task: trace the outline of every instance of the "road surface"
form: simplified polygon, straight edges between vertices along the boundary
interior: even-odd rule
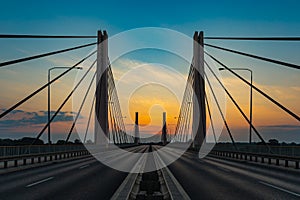
[[[183,156],[170,165],[169,169],[191,199],[293,199],[300,199],[300,171],[272,166],[250,163],[246,161],[235,161],[210,157],[199,160],[197,154],[190,152],[186,152]],[[11,199],[70,199],[74,200],[79,199],[109,199],[124,180],[128,174],[114,170],[102,164],[90,156],[83,158],[60,162],[48,165],[7,173],[0,175],[0,200]],[[135,152],[143,152],[147,151],[148,146],[139,146],[130,148]]]

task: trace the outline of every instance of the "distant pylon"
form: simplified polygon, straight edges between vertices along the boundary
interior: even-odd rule
[[[166,145],[167,143],[167,133],[166,118],[166,112],[163,112],[163,118],[162,123],[163,121],[162,126],[162,133],[161,140],[163,145]]]
[[[136,112],[135,115],[135,124],[134,129],[135,133],[134,142],[135,144],[139,144],[140,142],[139,127],[138,116],[138,112]]]

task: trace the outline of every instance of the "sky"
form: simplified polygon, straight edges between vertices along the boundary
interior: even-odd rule
[[[204,31],[205,36],[300,36],[300,17],[298,13],[299,1],[186,1],[182,2],[176,1],[77,1],[53,1],[11,1],[1,2],[2,10],[0,14],[0,34],[39,34],[62,35],[96,35],[97,30],[107,30],[110,37],[127,30],[145,27],[156,27],[172,29],[192,38],[194,31]],[[0,108],[2,112],[46,82],[48,69],[54,66],[70,66],[88,54],[94,47],[84,49],[0,68]],[[244,67],[253,69],[253,83],[299,116],[300,112],[299,102],[300,96],[300,71],[223,52],[208,48],[205,49],[228,65],[234,67]],[[141,115],[141,122],[144,133],[156,133],[161,127],[161,113],[165,110],[168,114],[169,131],[174,133],[181,99],[175,98],[173,93],[156,84],[149,84],[138,89],[130,96],[123,91],[118,91],[125,124],[129,132],[133,130],[133,114],[138,110]],[[175,72],[169,70],[164,72],[156,70],[159,63],[178,70],[183,78],[187,77],[189,64],[165,52],[143,50],[130,53],[121,57],[112,64],[115,80],[129,87],[137,81],[151,76],[164,78],[174,84],[175,82],[167,76],[177,77]],[[254,92],[253,97],[253,120],[254,124],[266,139],[275,138],[281,141],[291,142],[295,141],[300,142],[300,123]],[[47,120],[47,91],[45,90],[0,121],[0,138],[19,138],[25,136],[36,136]],[[65,48],[95,41],[94,39],[75,39],[69,40],[41,39],[0,39],[0,62]],[[300,64],[300,42],[206,41],[205,42],[297,64]],[[53,111],[57,109],[80,76],[85,72],[95,58],[94,56],[82,65],[83,71],[76,70],[71,72],[52,86],[51,107]],[[55,140],[64,139],[78,110],[71,99],[65,106],[52,126],[52,133]],[[228,72],[222,71],[220,73],[227,88],[238,101],[245,113],[249,113],[249,88]],[[247,141],[248,135],[248,126],[228,98],[227,104],[226,117],[234,135],[237,141]],[[77,129],[81,133],[86,125],[90,107],[86,106],[81,114]],[[145,77],[140,74],[127,73],[141,65],[150,72]],[[221,141],[229,141],[225,128],[220,138]],[[185,81],[177,81],[179,90],[184,91]],[[58,75],[62,70],[52,70],[51,77]],[[87,80],[79,90],[84,92],[89,82]],[[239,72],[245,79],[249,80],[249,74],[245,72]],[[91,104],[93,95],[89,95],[87,102]],[[93,130],[91,123],[89,133]],[[121,79],[127,74],[127,79]],[[43,139],[47,138],[45,133]]]

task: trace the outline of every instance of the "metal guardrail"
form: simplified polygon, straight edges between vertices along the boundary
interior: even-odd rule
[[[0,146],[0,168],[18,167],[20,165],[25,165],[44,162],[48,161],[64,159],[65,158],[75,157],[90,154],[88,150],[86,149],[84,145],[77,145],[71,144],[73,145],[36,145],[28,146],[30,145],[24,146]],[[118,146],[121,148],[128,148],[136,145],[134,144],[123,144]]]
[[[214,150],[213,150],[210,154],[218,156],[233,158],[243,160],[247,160],[251,161],[264,163],[266,162],[269,164],[274,164],[278,166],[280,165],[280,161],[283,161],[285,167],[289,167],[290,163],[292,163],[292,161],[295,165],[295,169],[299,169],[299,167],[300,157],[288,156],[279,155],[271,154],[256,153],[237,151]]]
[[[242,152],[259,153],[268,154],[271,149],[273,155],[274,154],[283,156],[300,157],[300,146],[294,145],[284,146],[286,145],[269,145],[270,149],[264,145],[252,144],[242,144],[236,143],[237,148],[238,146],[238,151]],[[223,151],[236,151],[232,144],[217,144],[214,148],[214,150]]]
[[[65,159],[66,158],[77,157],[87,155],[90,153],[85,149],[77,149],[79,150],[60,151],[52,152],[48,152],[29,154],[15,155],[7,156],[3,157],[5,156],[0,157],[0,163],[2,163],[2,168],[17,167],[20,165],[24,166],[30,164],[40,163],[49,161]]]
[[[61,152],[79,150],[83,150],[85,149],[84,145],[30,145],[32,146],[27,145],[25,146],[0,146],[0,158],[4,157],[15,156],[27,155],[34,154],[48,153]]]

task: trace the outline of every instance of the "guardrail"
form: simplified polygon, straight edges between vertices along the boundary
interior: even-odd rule
[[[49,153],[67,151],[83,150],[85,149],[84,145],[81,145],[72,144],[68,145],[34,145],[14,146],[0,146],[0,157],[17,156],[23,155],[34,154]]]
[[[257,162],[272,164],[279,166],[282,161],[285,167],[289,167],[291,163],[294,163],[295,167],[295,169],[299,169],[299,167],[300,157],[296,157],[286,156],[271,154],[251,153],[246,152],[228,151],[217,150],[213,150],[210,154],[218,156],[233,158],[243,160],[247,160]]]
[[[36,145],[28,146],[30,145],[24,146],[0,146],[0,168],[17,167],[20,165],[25,165],[44,162],[79,156],[86,155],[90,154],[88,150],[82,145],[71,144],[69,145]],[[132,147],[137,145],[135,144],[122,144],[117,146],[121,148],[127,148]]]
[[[269,147],[268,147],[264,145],[254,144],[236,143],[239,152],[243,152],[261,154],[268,154],[271,150],[272,154],[274,154],[283,156],[300,157],[300,145],[273,145],[269,144]],[[222,144],[219,143],[215,145],[214,150],[225,151],[236,151],[232,144]]]
[[[39,163],[56,160],[59,160],[67,158],[76,157],[86,155],[90,154],[89,153],[86,149],[82,149],[80,150],[66,151],[50,152],[33,154],[29,154],[17,155],[12,156],[0,157],[0,162],[1,162],[3,166],[2,168],[15,167],[19,167],[17,166],[22,165],[24,166],[30,164]]]

